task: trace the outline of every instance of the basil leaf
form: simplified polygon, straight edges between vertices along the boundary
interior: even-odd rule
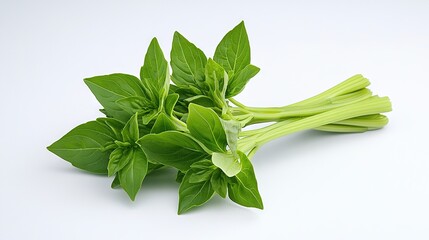
[[[215,51],[214,60],[218,63],[228,72],[232,71],[233,73],[237,73],[242,70],[246,66],[250,64],[250,46],[245,26],[243,21],[227,33],[218,45]]]
[[[225,198],[227,193],[227,181],[225,176],[220,169],[216,169],[218,170],[214,171],[210,179],[211,185],[215,192],[219,194],[222,198]]]
[[[96,121],[108,126],[113,133],[115,137],[115,140],[123,141],[121,132],[124,126],[124,123],[112,118],[97,118]]]
[[[104,148],[115,141],[115,135],[107,125],[96,121],[90,121],[76,127],[69,132],[57,141],[50,145],[47,149],[61,158],[69,162],[76,167],[93,173],[102,174],[107,174],[107,167],[110,151]]]
[[[140,148],[131,148],[131,154],[130,159],[127,165],[122,169],[118,173],[119,181],[122,188],[126,191],[130,198],[130,199],[134,201],[136,195],[140,189],[143,181],[147,173],[148,169],[148,162],[146,156]]]
[[[258,190],[257,181],[254,172],[253,167],[250,161],[244,153],[238,151],[242,166],[241,172],[236,175],[232,178],[230,178],[230,182],[228,184],[228,194],[230,199],[238,204],[248,207],[252,207],[256,208],[263,209],[263,205],[261,197]]]
[[[206,181],[195,183],[191,183],[189,180],[191,176],[194,172],[190,169],[185,175],[179,188],[179,201],[178,214],[183,213],[194,207],[199,206],[211,199],[214,194],[214,190],[211,186],[210,181]]]
[[[129,162],[133,156],[132,155],[133,153],[131,148],[116,148],[110,155],[109,159],[108,168],[108,176],[112,176],[125,167]]]
[[[117,105],[116,101],[123,98],[134,96],[144,96],[144,94],[141,83],[139,79],[133,76],[125,74],[112,74],[110,75],[98,76],[84,79],[84,81],[90,89],[100,103],[104,108],[107,115],[122,121],[126,122],[131,115],[122,109],[121,107]]]
[[[151,130],[151,133],[157,134],[155,133],[160,133],[171,130],[176,130],[176,128],[174,124],[170,118],[164,113],[161,113],[157,118]]]
[[[189,115],[187,121],[187,125],[191,135],[197,139],[213,152],[225,152],[227,143],[225,132],[222,126],[220,119],[216,113],[211,109],[207,108],[194,104],[190,104],[189,109]]]
[[[241,71],[236,74],[230,79],[226,93],[226,98],[230,98],[235,96],[242,92],[245,86],[251,78],[255,76],[260,70],[261,69],[253,65],[250,64],[246,66]]]
[[[134,143],[139,139],[139,132],[138,117],[138,113],[135,113],[129,120],[124,127],[121,133],[122,133],[123,139],[125,142]]]
[[[165,101],[165,109],[164,107],[165,112],[168,116],[172,116],[174,108],[179,98],[179,94],[174,94],[176,93],[168,95]]]
[[[211,160],[205,159],[200,161],[199,161],[192,164],[191,167],[192,169],[196,170],[200,170],[209,168],[213,168],[214,166]]]
[[[222,153],[214,152],[212,155],[212,160],[213,164],[222,170],[228,177],[232,177],[239,173],[241,171],[242,165],[239,160],[238,156],[236,157],[231,153]]]
[[[181,183],[182,182],[185,175],[186,174],[181,171],[178,171],[176,177],[176,182]]]
[[[120,188],[120,184],[118,174],[116,174],[114,179],[111,184],[111,188],[113,189]]]
[[[175,131],[168,131],[157,134],[151,134],[141,137],[138,142],[147,156],[149,161],[166,165],[171,166],[183,171],[187,171],[189,169],[191,164],[200,160],[208,158],[209,156],[197,141],[188,134]]]
[[[172,76],[172,80],[176,85],[181,86],[185,86],[192,85],[198,87],[200,83],[204,81],[205,75],[204,69],[207,61],[207,58],[203,52],[179,33],[175,32],[174,34],[171,53],[171,66],[173,71]]]
[[[206,65],[205,75],[206,77],[206,83],[209,87],[209,91],[208,94],[220,109],[227,108],[227,104],[225,99],[225,95],[227,90],[228,80],[228,75],[222,67],[222,66],[217,63],[211,59],[209,59]]]
[[[157,106],[162,106],[164,100],[168,94],[169,83],[168,64],[156,38],[153,38],[147,50],[144,61],[144,64],[141,68],[140,74],[141,80],[145,89],[148,90],[149,98],[156,103]]]
[[[196,183],[200,182],[209,181],[211,177],[214,170],[209,168],[207,169],[196,171],[193,168],[193,174],[190,175],[189,180],[190,183]]]
[[[222,126],[225,132],[225,133],[227,140],[228,145],[231,152],[234,157],[238,158],[237,151],[237,143],[241,129],[241,125],[239,121],[233,120],[225,120],[221,119]]]

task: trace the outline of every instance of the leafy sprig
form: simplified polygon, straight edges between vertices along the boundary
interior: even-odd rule
[[[118,73],[88,78],[84,80],[102,106],[105,116],[78,126],[48,147],[50,151],[79,168],[93,173],[114,176],[112,187],[121,187],[134,200],[146,176],[161,167],[175,168],[178,172],[176,181],[180,182],[178,214],[205,203],[217,194],[223,198],[227,196],[239,205],[264,209],[251,159],[261,146],[277,138],[299,131],[313,129],[322,131],[355,133],[382,128],[389,120],[381,113],[391,111],[390,100],[386,97],[374,96],[368,88],[370,82],[361,75],[356,75],[318,95],[299,102],[281,107],[248,107],[233,98],[245,88],[249,80],[259,72],[259,68],[251,64],[250,46],[245,26],[243,21],[225,35],[216,48],[213,58],[209,58],[197,47],[178,32],[174,32],[171,54],[170,69],[156,38],[152,40],[147,50],[139,77]],[[247,131],[247,126],[264,122],[271,124]]]

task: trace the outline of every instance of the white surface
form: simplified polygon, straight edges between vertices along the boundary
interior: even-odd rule
[[[2,1],[0,5],[0,91],[2,136],[0,140],[0,239],[175,239],[340,239],[429,239],[429,190],[428,111],[429,1],[302,1],[298,4],[286,1],[215,1],[194,3],[190,1],[63,1]],[[371,90],[391,97],[395,110],[388,114],[392,122],[383,130],[363,134],[339,135],[306,132],[283,138],[262,148],[253,159],[265,207],[264,211],[242,208],[229,201],[215,198],[205,206],[180,216],[176,215],[178,185],[174,181],[174,173],[167,171],[148,178],[134,204],[123,191],[110,189],[111,179],[83,173],[47,151],[45,147],[77,125],[100,116],[98,103],[81,80],[85,77],[116,72],[137,74],[150,39],[155,35],[168,56],[173,30],[178,30],[211,56],[220,38],[241,20],[245,20],[252,47],[252,62],[263,69],[238,98],[249,105],[280,105],[311,96],[357,73],[362,73],[372,81]]]

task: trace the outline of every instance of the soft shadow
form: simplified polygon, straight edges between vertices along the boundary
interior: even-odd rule
[[[201,206],[195,207],[181,214],[181,216],[191,216],[201,214],[207,215],[209,213],[215,213],[219,216],[225,216],[226,213],[234,212],[236,216],[241,216],[238,218],[243,218],[251,220],[258,217],[257,211],[253,211],[255,209],[243,207],[233,202],[227,197],[224,199],[218,195],[216,193],[210,200]]]

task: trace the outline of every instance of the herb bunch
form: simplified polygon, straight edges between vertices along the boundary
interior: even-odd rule
[[[259,72],[259,68],[251,64],[250,46],[243,21],[224,36],[217,47],[213,57],[208,59],[203,52],[178,32],[174,33],[169,66],[156,38],[150,42],[139,77],[119,73],[89,78],[83,80],[103,107],[101,111],[105,116],[78,126],[48,147],[50,151],[79,168],[93,173],[114,176],[112,188],[120,187],[134,200],[146,176],[160,168],[177,168],[177,180],[180,184],[178,214],[182,213],[194,207],[202,205],[217,194],[223,198],[227,196],[233,201],[243,206],[264,209],[258,189],[255,173],[250,160],[261,146],[270,141],[298,131],[312,129],[322,131],[353,133],[379,129],[386,125],[389,119],[380,113],[391,111],[391,104],[389,98],[376,96],[368,89],[369,81],[361,75],[356,75],[314,97],[287,106],[259,108],[246,106],[233,98],[244,89],[249,80]],[[246,129],[246,127],[258,123],[271,123],[265,127]]]

